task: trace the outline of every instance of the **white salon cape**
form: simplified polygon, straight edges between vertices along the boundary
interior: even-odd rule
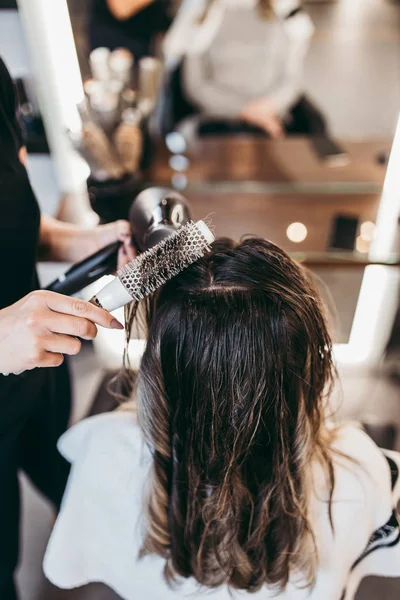
[[[234,592],[231,596],[227,587],[211,590],[200,588],[193,579],[184,580],[172,590],[163,579],[164,560],[154,555],[138,560],[143,534],[143,497],[148,483],[151,454],[142,441],[140,431],[131,412],[115,412],[89,418],[69,430],[59,441],[60,451],[73,465],[60,514],[50,539],[44,561],[45,574],[52,583],[61,588],[73,588],[93,582],[102,582],[111,588],[125,600],[168,600],[204,598],[228,600],[246,597],[256,600],[275,598],[282,600],[349,600],[353,598],[362,578],[367,575],[400,576],[400,560],[399,527],[395,510],[400,494],[400,455],[392,452],[383,453],[362,430],[350,425],[344,426],[335,447],[358,461],[358,466],[343,459],[335,459],[336,484],[332,508],[335,534],[329,525],[326,483],[322,472],[315,466],[316,488],[310,507],[310,518],[318,545],[319,563],[315,586],[311,589],[303,589],[295,576],[282,594],[266,587],[256,593]]]

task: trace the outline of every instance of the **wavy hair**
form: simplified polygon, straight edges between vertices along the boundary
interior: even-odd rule
[[[166,581],[193,576],[199,583],[212,588],[225,583],[232,588],[255,591],[265,584],[284,589],[292,573],[300,572],[307,586],[313,584],[318,557],[308,513],[311,463],[318,460],[325,471],[330,490],[330,508],[334,486],[334,474],[329,449],[330,441],[324,423],[324,408],[327,389],[333,379],[332,346],[319,293],[306,271],[277,246],[261,239],[250,238],[237,245],[228,239],[215,242],[210,253],[163,286],[154,299],[150,314],[148,340],[138,377],[137,395],[139,423],[154,456],[147,500],[146,533],[141,554],[154,553],[164,558]]]

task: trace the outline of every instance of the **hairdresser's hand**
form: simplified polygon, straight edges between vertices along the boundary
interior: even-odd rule
[[[118,220],[116,222],[98,226],[93,230],[94,236],[94,242],[97,246],[95,251],[115,241],[120,240],[122,243],[118,256],[118,269],[122,268],[123,266],[136,257],[136,252],[131,243],[131,238],[132,234],[129,222],[124,220]]]
[[[97,325],[112,329],[123,329],[123,325],[106,311],[82,300],[43,290],[32,292],[14,304],[0,311],[0,373],[12,373],[32,369],[36,367],[50,367],[59,366],[64,360],[63,354],[72,355],[78,354],[81,348],[81,343],[78,337],[90,340],[96,337],[97,331]]]
[[[131,230],[128,220],[119,220],[105,225],[101,225],[91,229],[86,229],[70,224],[61,222],[44,214],[41,219],[41,245],[47,259],[75,263],[98,251],[105,246],[118,240],[122,242],[118,258],[118,269],[135,257],[135,251],[131,244]]]
[[[254,125],[262,129],[274,139],[278,139],[284,137],[284,131],[282,123],[276,111],[267,98],[259,98],[261,99],[252,100],[244,106],[240,114],[240,118],[252,125]]]

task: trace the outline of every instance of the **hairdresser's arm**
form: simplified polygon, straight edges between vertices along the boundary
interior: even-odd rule
[[[107,0],[107,4],[110,11],[115,18],[122,21],[127,19],[131,17],[153,2],[155,0]]]
[[[118,258],[118,269],[129,261],[136,257],[130,242],[131,238],[131,230],[128,221],[120,220],[88,230],[77,226],[59,221],[47,215],[42,215],[40,225],[40,259],[51,260],[63,262],[77,262],[105,246],[118,240],[122,242]],[[19,158],[22,164],[26,167],[27,155],[26,147],[22,146],[19,152]]]
[[[27,165],[27,149],[25,145],[21,147],[18,153],[18,156],[21,163],[26,167]]]
[[[78,337],[89,340],[95,338],[97,331],[97,324],[107,328],[116,329],[123,329],[122,325],[108,312],[82,300],[68,297],[48,291],[34,291],[12,305],[0,311],[0,373],[13,373],[33,369],[37,367],[46,367],[59,366],[63,361],[63,354],[74,355],[80,351],[81,343]]]
[[[105,246],[118,240],[122,242],[119,260],[119,267],[134,258],[134,251],[130,244],[131,230],[128,221],[120,220],[90,229],[85,229],[75,225],[59,221],[47,215],[42,215],[40,229],[40,245],[41,257],[50,260],[68,262],[76,262],[81,260]]]

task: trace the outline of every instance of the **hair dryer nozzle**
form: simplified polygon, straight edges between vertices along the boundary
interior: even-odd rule
[[[140,251],[144,251],[154,246],[189,222],[191,217],[188,201],[179,193],[170,189],[161,187],[151,187],[141,192],[136,198],[131,206],[130,215],[130,220],[134,241],[137,247]]]

